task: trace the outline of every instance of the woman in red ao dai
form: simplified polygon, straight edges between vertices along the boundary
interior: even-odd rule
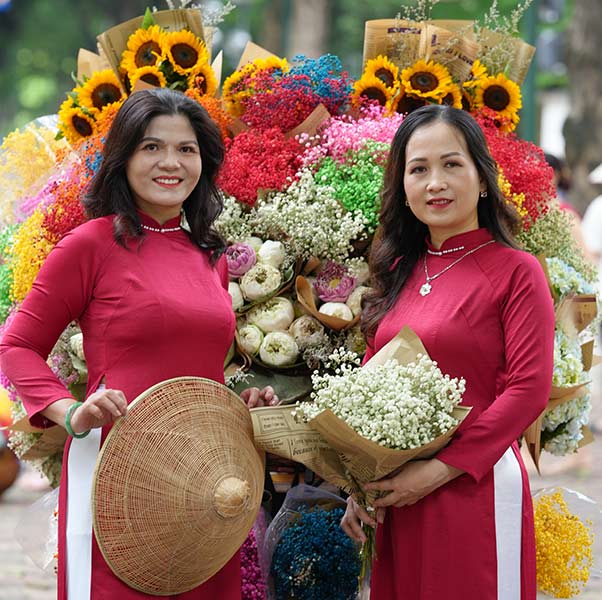
[[[468,113],[448,107],[433,105],[416,110],[406,117],[394,137],[386,173],[379,229],[370,255],[374,291],[364,302],[362,327],[369,341],[366,361],[407,324],[414,329],[443,372],[466,380],[465,405],[474,407],[449,444],[432,459],[408,462],[396,476],[366,485],[366,490],[380,490],[386,494],[375,502],[376,521],[351,498],[342,525],[351,537],[363,542],[361,522],[377,527],[377,555],[371,578],[371,600],[536,600],[533,516],[528,479],[516,440],[546,406],[552,378],[554,322],[553,304],[542,269],[535,257],[518,249],[512,235],[518,221],[497,187],[497,169],[480,128]]]
[[[235,321],[228,289],[228,272],[224,254],[225,242],[212,225],[222,209],[222,198],[214,183],[225,152],[220,132],[201,106],[177,91],[154,89],[133,93],[120,108],[106,140],[102,164],[84,201],[89,221],[65,235],[50,254],[24,303],[4,335],[0,349],[3,370],[16,386],[33,426],[48,427],[57,424],[72,430],[66,446],[60,489],[58,600],[135,600],[151,597],[126,585],[114,575],[101,554],[91,527],[90,494],[93,469],[102,442],[116,419],[126,414],[127,404],[152,385],[179,376],[203,377],[224,383],[224,360],[234,338]],[[62,330],[75,319],[81,326],[88,369],[87,399],[79,407],[45,362]],[[176,596],[180,600],[241,600],[240,558],[237,552],[217,574],[196,588]],[[249,407],[278,401],[271,387],[246,389],[241,395]]]

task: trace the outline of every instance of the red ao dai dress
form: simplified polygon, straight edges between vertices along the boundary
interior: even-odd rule
[[[89,372],[87,396],[104,382],[108,388],[122,390],[129,402],[160,381],[180,376],[200,376],[224,383],[223,363],[234,336],[235,321],[228,292],[227,265],[222,257],[215,267],[210,266],[209,254],[194,245],[185,231],[178,229],[179,218],[168,221],[162,228],[176,230],[167,232],[147,231],[143,242],[131,241],[125,249],[113,239],[113,216],[91,220],[72,231],[54,248],[41,270],[31,291],[3,338],[1,349],[2,369],[15,385],[33,424],[44,427],[51,424],[39,413],[50,404],[69,395],[45,363],[46,358],[64,328],[75,319],[81,326]],[[92,531],[89,503],[92,472],[99,448],[110,428],[95,429],[84,439],[69,439],[65,451],[60,489],[58,600],[137,600],[151,597],[129,587],[114,576],[101,554]],[[188,592],[170,597],[185,600],[241,600],[240,560],[238,552],[223,569],[206,583]],[[140,213],[141,223],[154,228],[161,228],[152,218]]]
[[[387,509],[384,524],[377,527],[377,560],[373,567],[370,600],[536,600],[533,510],[528,479],[516,440],[546,406],[552,378],[554,323],[553,303],[542,269],[534,256],[494,243],[479,248],[432,282],[432,291],[424,297],[418,292],[426,280],[422,260],[418,261],[391,311],[381,320],[366,360],[407,324],[418,334],[431,358],[437,362],[443,373],[467,380],[463,404],[474,407],[448,446],[438,453],[438,459],[466,472],[411,506]],[[441,271],[466,252],[492,239],[487,229],[479,229],[448,239],[440,249],[465,248],[439,256],[427,254],[429,276]]]

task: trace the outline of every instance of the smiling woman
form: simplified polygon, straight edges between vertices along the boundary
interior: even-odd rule
[[[554,314],[551,296],[541,267],[535,257],[517,249],[511,233],[517,220],[499,191],[497,171],[481,129],[468,113],[448,106],[433,105],[415,110],[404,119],[394,137],[386,172],[380,222],[370,256],[373,292],[365,294],[361,325],[368,338],[367,361],[406,325],[416,332],[442,373],[467,380],[462,403],[473,408],[448,445],[432,459],[408,462],[396,475],[364,486],[387,494],[373,503],[380,523],[376,533],[378,559],[374,564],[371,582],[372,600],[495,598],[499,600],[535,600],[535,544],[529,483],[516,440],[547,404],[553,361]],[[374,527],[374,518],[350,499],[342,525],[351,536],[360,538],[360,520]]]
[[[69,433],[60,488],[58,600],[98,600],[106,597],[134,600],[151,597],[128,586],[111,571],[98,546],[91,526],[90,495],[94,464],[100,448],[115,420],[127,414],[127,405],[146,390],[163,381],[184,376],[201,377],[224,383],[223,363],[234,338],[235,320],[228,288],[228,268],[223,254],[225,243],[212,225],[223,207],[214,179],[225,153],[219,129],[200,105],[181,93],[163,88],[134,92],[121,107],[106,138],[102,164],[92,182],[84,203],[90,220],[67,233],[50,253],[30,292],[4,334],[0,348],[2,371],[13,381],[32,424],[45,428],[59,423]],[[50,369],[45,361],[61,332],[75,319],[81,327],[89,380],[84,403],[76,402]],[[237,551],[218,573],[201,585],[176,596],[182,600],[239,600],[241,595],[240,559]],[[271,388],[251,388],[240,393],[247,406],[278,401]]]

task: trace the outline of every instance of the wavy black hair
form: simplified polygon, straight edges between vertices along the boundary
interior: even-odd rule
[[[393,306],[404,284],[419,259],[426,251],[427,226],[417,219],[409,207],[405,204],[406,196],[403,182],[406,163],[406,148],[411,137],[417,129],[439,121],[445,122],[461,134],[481,179],[486,184],[487,196],[479,199],[477,206],[479,226],[487,228],[496,240],[510,247],[517,247],[513,235],[519,224],[518,215],[506,201],[498,187],[498,166],[489,151],[485,136],[478,124],[469,113],[446,105],[428,105],[412,112],[403,120],[393,139],[384,178],[379,224],[371,249],[369,262],[371,271],[372,291],[363,296],[362,331],[369,338],[373,336],[380,321]],[[393,267],[396,258],[399,262]]]

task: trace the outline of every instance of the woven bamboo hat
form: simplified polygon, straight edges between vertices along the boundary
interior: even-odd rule
[[[133,588],[152,595],[163,596],[186,592],[206,581],[226,564],[246,539],[260,507],[264,481],[264,457],[254,446],[251,419],[247,408],[238,396],[223,385],[203,378],[183,377],[165,381],[149,389],[131,403],[126,417],[117,421],[108,435],[97,459],[92,495],[92,507],[95,533],[102,554],[116,576]]]

